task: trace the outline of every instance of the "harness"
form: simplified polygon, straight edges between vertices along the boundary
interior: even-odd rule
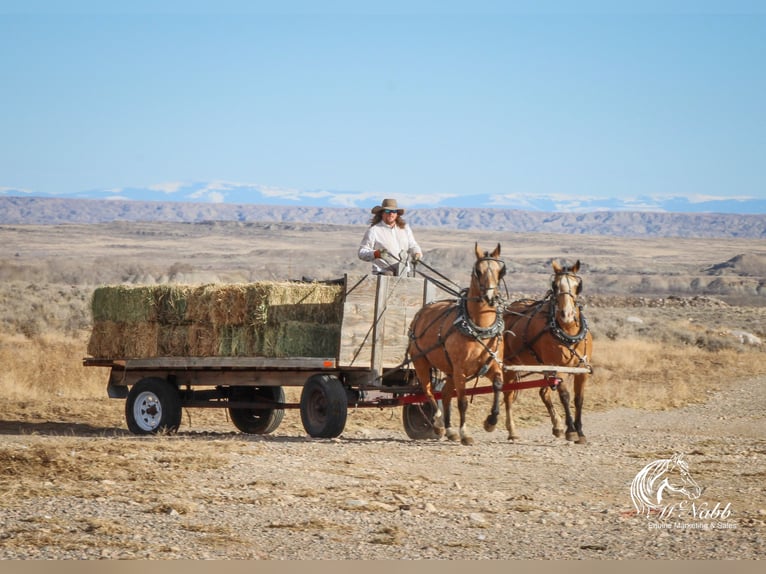
[[[549,332],[556,339],[566,347],[572,355],[578,358],[580,364],[587,362],[586,358],[580,355],[574,347],[585,338],[588,332],[588,324],[581,305],[577,305],[580,315],[580,327],[578,333],[574,335],[570,335],[561,328],[556,320],[556,305],[553,291],[549,291],[543,300],[535,301],[535,306],[531,313],[518,313],[518,317],[526,317],[527,321],[523,331],[522,346],[514,356],[518,356],[521,352],[525,350],[531,353],[539,365],[544,363],[534,348],[534,344],[544,335]],[[530,339],[529,334],[529,326],[532,320],[542,309],[546,303],[549,305],[546,326]],[[506,362],[513,357],[505,357]]]
[[[467,312],[467,295],[468,289],[461,290],[461,296],[458,302],[458,313],[457,317],[453,323],[460,333],[478,340],[494,338],[500,336],[504,329],[504,324],[502,308],[499,305],[496,309],[496,320],[490,327],[481,327],[475,324]]]

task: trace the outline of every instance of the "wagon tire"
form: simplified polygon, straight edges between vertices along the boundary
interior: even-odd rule
[[[402,419],[405,432],[409,438],[416,440],[437,439],[441,436],[434,427],[432,422],[434,413],[434,408],[430,402],[416,404],[404,404],[402,411]]]
[[[276,430],[282,422],[284,415],[284,409],[270,408],[229,408],[228,412],[232,422],[237,429],[246,434],[268,434]],[[247,397],[235,397],[249,400],[265,399],[277,403],[285,403],[284,389],[280,386],[254,387],[243,389],[242,393],[246,393]]]
[[[345,389],[338,378],[330,375],[313,375],[306,382],[301,393],[300,406],[301,421],[305,430],[312,438],[334,438],[340,435],[344,430],[347,417],[348,397]]]
[[[176,386],[161,378],[153,377],[142,379],[132,386],[128,394],[125,407],[126,422],[129,430],[134,434],[141,435],[154,434],[162,432],[173,433],[177,431],[180,425],[182,417],[181,397]]]

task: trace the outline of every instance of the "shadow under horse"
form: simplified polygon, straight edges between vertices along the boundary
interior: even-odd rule
[[[413,318],[410,327],[408,351],[421,387],[433,408],[434,416],[433,425],[439,435],[445,434],[451,440],[459,440],[466,446],[474,443],[466,424],[467,398],[465,391],[466,381],[484,375],[493,382],[494,397],[492,409],[484,424],[485,430],[492,431],[498,421],[500,396],[503,380],[503,355],[502,334],[505,327],[500,302],[499,285],[506,271],[505,263],[499,259],[501,248],[499,243],[492,253],[480,251],[477,242],[475,246],[476,261],[472,269],[470,287],[462,291],[458,300],[437,301],[424,305]],[[434,369],[442,372],[446,379],[442,392],[443,416],[432,391],[431,374]],[[451,427],[450,404],[453,394],[457,400],[460,418],[459,434]]]
[[[578,301],[582,288],[582,280],[579,276],[580,260],[570,267],[563,266],[556,261],[551,262],[554,273],[549,291],[542,301],[520,300],[508,305],[505,312],[504,359],[506,365],[547,365],[563,367],[589,367],[593,347],[592,336]],[[558,386],[559,398],[565,413],[565,430],[553,403],[551,386],[545,386],[540,389],[540,396],[547,409],[553,425],[553,434],[560,438],[566,430],[566,439],[581,444],[587,443],[582,427],[582,411],[585,387],[591,375],[586,373],[573,374],[575,415],[572,417],[569,376],[563,378]],[[519,439],[513,420],[512,406],[517,396],[518,390],[504,392],[508,440]],[[523,373],[505,371],[505,383],[517,381],[524,377]]]

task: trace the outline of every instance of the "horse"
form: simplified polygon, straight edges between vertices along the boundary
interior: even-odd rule
[[[682,495],[690,500],[696,499],[702,494],[702,489],[690,475],[688,465],[678,453],[670,459],[657,460],[645,466],[636,476],[631,485],[631,496],[637,515],[645,514],[648,518],[652,512],[658,512],[662,514],[671,503],[663,499],[665,495]]]
[[[554,260],[552,266],[554,272],[550,289],[542,301],[525,299],[512,302],[505,309],[504,360],[506,365],[530,365],[535,364],[568,367],[590,367],[589,363],[593,347],[592,336],[577,299],[582,290],[582,279],[577,275],[581,265],[579,260],[569,268]],[[575,416],[571,414],[569,382],[562,379],[558,385],[559,398],[565,412],[566,439],[583,445],[587,441],[582,429],[582,410],[585,387],[591,372],[574,374]],[[564,433],[560,418],[553,403],[551,386],[540,387],[540,396],[547,409],[553,425],[553,435],[560,438]],[[519,390],[504,391],[504,402],[506,414],[506,425],[509,441],[518,439],[512,415],[512,406]],[[523,375],[506,369],[505,384],[520,380]]]
[[[502,335],[504,324],[500,303],[499,285],[506,271],[505,263],[499,259],[501,248],[500,243],[491,253],[480,250],[476,242],[475,249],[476,260],[472,269],[470,287],[461,291],[458,300],[442,300],[426,304],[414,316],[409,329],[408,355],[411,359],[420,386],[433,408],[433,426],[439,436],[446,434],[448,439],[470,446],[474,442],[466,424],[467,399],[465,391],[466,381],[474,377],[485,376],[493,381],[494,400],[491,412],[484,424],[485,429],[494,429],[498,419],[500,394],[503,382],[503,354]],[[446,376],[442,393],[443,415],[432,392],[431,374],[434,369],[440,371]],[[451,427],[450,404],[453,394],[457,399],[460,421],[459,434]]]

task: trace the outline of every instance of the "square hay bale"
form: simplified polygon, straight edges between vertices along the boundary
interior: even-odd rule
[[[251,356],[260,355],[257,351],[258,341],[258,335],[251,327],[238,325],[225,325],[216,327],[217,341],[217,349],[215,354],[218,356],[234,357],[239,356]]]
[[[154,292],[156,288],[149,286],[133,287],[121,286],[103,286],[94,290],[91,302],[91,308],[94,321],[109,321],[121,323],[134,322],[149,322],[158,320],[154,301],[155,297]]]
[[[273,349],[273,357],[337,357],[339,350],[340,325],[311,324],[297,321],[286,321],[280,325]]]
[[[248,321],[248,312],[251,305],[250,298],[254,288],[245,284],[231,284],[227,285],[214,285],[207,288],[210,296],[209,311],[210,319],[214,325],[245,325]]]
[[[160,285],[154,287],[154,304],[156,308],[157,321],[164,325],[184,325],[192,322],[187,316],[187,310],[190,306],[190,298],[194,293],[197,288],[185,285]],[[195,307],[192,303],[191,308]]]
[[[203,357],[216,356],[218,353],[219,342],[212,323],[198,322],[200,323],[194,323],[188,326],[188,335],[189,355],[195,357]]]
[[[343,288],[339,285],[327,285],[323,283],[256,283],[257,291],[256,296],[252,297],[250,303],[250,310],[254,325],[262,325],[277,326],[286,321],[295,321],[309,323],[331,323],[340,325],[343,309]]]
[[[158,331],[157,344],[157,355],[170,357],[191,356],[191,347],[189,343],[189,325],[166,325],[160,327]]]
[[[87,348],[88,354],[96,358],[149,358],[158,356],[158,347],[159,325],[155,323],[131,323],[108,321],[101,321],[94,324]]]

